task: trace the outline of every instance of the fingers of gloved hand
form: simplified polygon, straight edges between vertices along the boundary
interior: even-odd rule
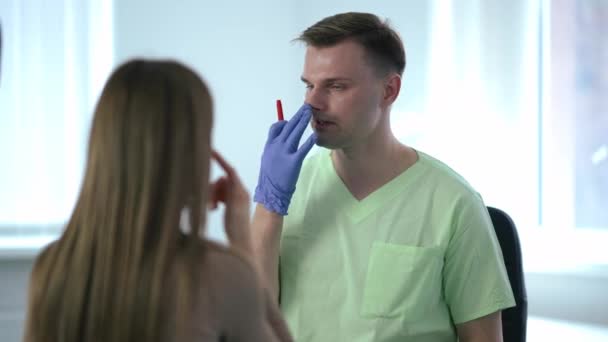
[[[280,121],[278,121],[272,124],[269,130],[267,141],[268,142],[272,141],[273,140],[279,136],[284,128],[287,124],[288,122],[284,120]]]
[[[312,133],[307,139],[300,147],[297,151],[297,155],[299,160],[303,160],[305,157],[310,151],[317,141],[317,138],[316,133]]]
[[[308,126],[309,123],[312,116],[312,111],[308,110],[303,113],[300,117],[296,125],[291,133],[287,138],[286,142],[291,152],[292,151],[297,151],[299,143],[304,132]]]
[[[282,141],[286,141],[291,134],[294,129],[298,124],[303,116],[307,115],[305,114],[311,115],[312,111],[312,107],[308,104],[304,103],[292,118],[289,120],[279,136]]]

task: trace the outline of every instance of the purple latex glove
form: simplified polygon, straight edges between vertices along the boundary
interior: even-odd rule
[[[282,215],[286,215],[292,196],[295,191],[297,181],[304,158],[316,142],[316,136],[313,132],[306,141],[298,148],[300,140],[311,119],[312,107],[305,103],[289,121],[280,121],[275,123],[270,127],[268,137],[262,157],[258,182],[254,195],[254,201],[263,205],[269,210]]]

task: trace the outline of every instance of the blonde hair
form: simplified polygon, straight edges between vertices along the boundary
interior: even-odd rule
[[[25,336],[25,342],[52,341],[72,342],[81,341],[160,341],[186,339],[193,324],[190,319],[197,295],[200,258],[204,244],[200,238],[205,221],[204,205],[207,201],[210,155],[210,137],[212,122],[212,101],[208,88],[192,70],[174,61],[132,60],[117,68],[106,83],[95,110],[90,136],[86,171],[77,203],[62,236],[39,255],[32,270]],[[188,209],[190,226],[187,233],[180,231],[180,215],[183,209]]]

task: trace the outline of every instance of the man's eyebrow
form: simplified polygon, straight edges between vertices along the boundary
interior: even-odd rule
[[[328,84],[326,83],[343,82],[349,82],[353,80],[351,78],[341,77],[336,77],[332,78],[325,79],[321,82]],[[302,82],[309,84],[311,84],[312,83],[302,76],[301,78],[300,78]]]

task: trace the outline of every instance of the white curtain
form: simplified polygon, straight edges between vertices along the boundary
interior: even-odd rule
[[[401,139],[443,160],[466,178],[484,198],[486,204],[505,210],[515,221],[522,241],[527,271],[537,272],[573,270],[581,271],[599,265],[608,265],[608,255],[604,251],[607,240],[605,196],[607,155],[605,102],[602,97],[606,77],[605,58],[605,19],[608,14],[607,6],[601,1],[569,0],[552,1],[544,0],[435,0],[431,11],[429,57],[425,107],[419,112],[412,112],[397,104],[393,123]]]
[[[54,1],[34,0],[3,0],[0,4],[0,14],[3,27],[3,41],[2,80],[0,88],[0,235],[5,237],[41,234],[61,229],[71,210],[80,185],[82,175],[89,124],[94,102],[113,63],[111,2],[102,0],[81,1],[77,0]]]
[[[439,158],[465,177],[480,192],[487,204],[504,209],[523,226],[538,225],[538,195],[539,45],[539,10],[537,1],[519,0],[510,1],[496,0],[437,0],[432,2],[427,78],[426,102],[422,113],[405,112],[396,107],[393,125],[404,141]]]

